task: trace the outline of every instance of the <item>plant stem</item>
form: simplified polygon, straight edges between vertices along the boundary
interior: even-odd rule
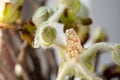
[[[69,64],[65,64],[62,68],[62,70],[60,71],[58,76],[56,80],[64,80],[65,76],[66,72],[67,73],[69,69],[68,65],[69,67]]]
[[[98,69],[99,64],[100,52],[97,52],[96,54],[95,65],[94,72],[97,72],[97,67]]]
[[[54,41],[53,46],[56,48],[63,50],[65,50],[66,47],[64,47],[66,46],[58,42]]]
[[[39,59],[35,53],[34,49],[29,45],[28,44],[26,49],[28,54],[29,52],[28,56],[29,55],[32,61],[34,68],[34,72],[33,73],[35,74],[31,75],[36,77],[36,80],[42,79],[40,80],[45,80],[43,76],[42,77],[41,65],[40,67],[41,64],[39,60]]]
[[[79,70],[87,80],[93,80],[93,74],[91,74],[91,72],[87,69],[85,65],[81,63],[81,66],[79,63],[77,66]]]
[[[61,5],[61,6],[56,13],[51,16],[48,20],[50,23],[53,22],[57,22],[63,13],[66,8],[66,6],[65,5]]]
[[[98,54],[97,53],[99,50],[112,51],[114,46],[110,44],[103,42],[99,42],[101,43],[97,43],[93,45],[93,46],[84,51],[83,52],[81,55],[81,57],[86,58],[87,58],[94,54]]]

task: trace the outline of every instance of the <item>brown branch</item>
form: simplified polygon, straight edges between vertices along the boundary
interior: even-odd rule
[[[28,44],[27,45],[27,41],[24,41],[20,48],[20,51],[18,57],[18,62],[22,64],[24,62],[25,56],[26,51],[25,51]]]
[[[26,51],[27,49],[27,52],[31,59],[34,66],[34,72],[33,72],[36,77],[36,80],[45,80],[44,77],[43,78],[41,71],[42,73],[41,68],[41,66],[39,65],[41,65],[39,60],[33,48],[29,45],[28,44]]]
[[[44,54],[46,59],[47,59],[47,62],[49,67],[48,74],[46,78],[48,79],[46,80],[50,79],[52,73],[54,73],[57,77],[57,72],[58,68],[57,63],[55,56],[54,50],[52,49],[47,49]]]

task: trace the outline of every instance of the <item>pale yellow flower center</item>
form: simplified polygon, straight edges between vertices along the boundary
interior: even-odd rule
[[[82,46],[78,35],[77,34],[73,29],[70,29],[66,31],[66,36],[67,42],[66,40],[67,44],[66,49],[66,54],[71,58],[73,58],[80,54],[82,50]]]

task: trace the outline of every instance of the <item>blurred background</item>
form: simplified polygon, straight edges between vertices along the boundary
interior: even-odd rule
[[[120,0],[91,0],[91,14],[90,14],[93,20],[93,24],[91,28],[92,29],[92,33],[96,27],[100,26],[104,27],[105,30],[108,36],[108,42],[113,43],[120,43],[120,30],[119,32],[120,28],[120,14],[119,16],[120,12],[120,7],[119,3],[120,5]],[[113,62],[111,58],[110,54],[103,54],[101,57],[100,64],[98,70],[100,72],[103,65],[107,65],[113,63]]]

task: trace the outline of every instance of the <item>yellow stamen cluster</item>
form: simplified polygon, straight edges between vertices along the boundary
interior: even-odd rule
[[[67,42],[66,53],[70,58],[73,58],[80,54],[80,53],[82,49],[82,48],[79,37],[76,32],[72,29],[68,29],[66,32],[66,37],[67,41],[65,42]]]

